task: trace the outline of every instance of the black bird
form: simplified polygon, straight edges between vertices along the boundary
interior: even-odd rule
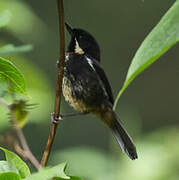
[[[84,113],[93,113],[101,120],[111,129],[121,148],[129,157],[133,160],[137,158],[137,154],[135,146],[131,138],[126,131],[116,113],[112,109],[114,101],[112,91],[108,80],[103,69],[102,68],[99,63],[100,61],[100,50],[99,46],[94,37],[85,30],[72,28],[66,23],[66,27],[71,36],[71,41],[70,41],[66,55],[63,80],[63,94],[67,102],[77,111]]]

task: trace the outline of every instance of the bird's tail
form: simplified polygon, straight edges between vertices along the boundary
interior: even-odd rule
[[[111,108],[107,108],[107,109],[104,113],[104,111],[98,114],[99,118],[106,124],[109,126],[113,133],[123,152],[125,152],[132,160],[137,159],[137,155],[136,148],[132,140],[132,139],[124,128],[120,120],[117,116],[117,115]]]

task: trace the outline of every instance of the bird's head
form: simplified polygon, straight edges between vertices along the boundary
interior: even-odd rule
[[[98,44],[95,39],[91,34],[84,30],[75,28],[74,29],[70,27],[67,23],[65,23],[67,31],[68,31],[71,36],[71,40],[68,46],[68,52],[72,52],[80,54],[85,54],[90,56],[99,61],[100,61],[100,49]]]

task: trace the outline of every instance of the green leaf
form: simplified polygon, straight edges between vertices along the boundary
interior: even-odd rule
[[[6,25],[9,21],[9,12],[7,11],[3,11],[5,12],[0,13],[0,28]]]
[[[104,177],[109,180],[112,179],[116,179],[114,178],[110,178],[113,173],[115,168],[114,169],[111,167],[116,167],[117,164],[114,162],[112,157],[108,154],[100,150],[86,147],[78,147],[74,148],[66,149],[63,151],[59,151],[54,154],[54,157],[51,163],[53,163],[52,164],[56,162],[64,161],[70,162],[70,165],[67,171],[73,174],[71,175],[75,175],[79,177],[84,177],[84,179],[94,179],[96,180],[105,179],[101,177]]]
[[[5,155],[7,161],[16,167],[21,177],[21,178],[25,178],[31,174],[29,169],[25,162],[22,160],[21,159],[21,158],[14,153],[9,151],[4,148],[0,147],[1,150],[4,151]]]
[[[0,176],[0,180],[20,180],[21,179],[19,175],[13,172],[9,172],[5,173],[1,173]]]
[[[32,105],[27,103],[27,101],[23,100],[15,100],[11,105],[11,110],[10,119],[14,120],[12,119],[15,118],[17,125],[18,126],[21,128],[24,126],[27,121],[28,115],[28,110],[29,110],[34,106]]]
[[[83,180],[81,178],[74,176],[70,176],[70,179],[68,180]],[[52,180],[65,180],[62,178],[57,177]]]
[[[0,97],[3,97],[4,96],[6,91],[8,87],[7,83],[4,81],[3,82],[1,78],[0,80]]]
[[[81,178],[74,176],[70,176],[70,180],[83,180]]]
[[[114,104],[114,109],[116,108],[118,100],[124,91],[128,86],[136,77],[138,75],[148,67],[154,62],[163,54],[175,44],[179,41],[179,0],[177,0],[174,4],[163,17],[161,20],[156,26],[150,33],[143,42],[140,47],[137,51],[133,59],[128,71],[127,76],[122,88],[119,92]]]
[[[6,45],[2,47],[0,47],[0,56],[4,55],[8,55],[16,53],[19,53],[31,51],[33,47],[31,46],[33,45],[24,45],[15,47],[13,44],[10,44]]]
[[[18,174],[18,171],[15,166],[10,163],[6,161],[0,161],[0,173],[7,172],[14,172]]]
[[[81,178],[74,176],[70,176],[70,180],[83,180]]]
[[[8,60],[5,59],[0,57],[0,80],[4,81],[4,79],[9,82],[10,86],[10,90],[13,92],[26,94],[26,86],[24,78],[21,72],[17,69],[13,63]]]
[[[52,99],[54,98],[54,94],[49,80],[48,78],[48,74],[43,72],[42,69],[39,68],[26,59],[20,55],[15,55],[13,58],[13,62],[16,66],[19,70],[20,69],[25,78],[28,91],[28,96],[33,98],[28,99],[28,104],[38,104],[36,109],[35,107],[32,111],[28,111],[28,119],[30,119],[31,123],[36,123],[34,124],[41,123],[45,123],[44,120],[53,110],[53,108],[52,110],[53,104],[51,100]],[[7,122],[8,115],[7,117],[8,110],[1,106],[0,109],[0,122],[1,120],[0,131],[2,131],[10,126],[8,120]],[[4,97],[4,98],[9,100],[10,98],[9,104],[15,102],[10,100],[12,100],[11,94],[7,92],[7,87],[6,89],[2,88],[2,85],[0,80],[0,96]],[[24,96],[20,94],[16,94],[16,99],[18,100],[24,98]],[[46,109],[46,111],[43,110]]]
[[[20,180],[21,179],[19,175],[13,172],[9,172],[7,173],[0,173],[0,180]]]
[[[64,171],[66,167],[66,163],[61,163],[63,164],[60,164],[51,168],[46,168],[42,169],[37,173],[33,174],[25,179],[26,180],[38,180],[42,179],[44,180],[48,180],[54,177],[59,177],[63,179],[70,179],[70,177],[66,175]]]

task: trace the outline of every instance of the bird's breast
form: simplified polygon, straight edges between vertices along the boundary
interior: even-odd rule
[[[87,56],[82,55],[70,54],[67,61],[65,63],[64,73],[63,80],[63,94],[65,98],[66,101],[76,110],[82,112],[92,112],[103,104],[103,102],[107,98],[103,85],[100,80],[95,70],[92,65],[92,62],[89,62],[88,58],[85,57]]]
[[[67,76],[64,76],[63,79],[63,85],[62,89],[63,91],[63,95],[66,101],[77,111],[81,112],[85,112],[85,113],[90,111],[90,106],[89,108],[82,99],[80,99],[77,97],[75,95],[73,83]]]

